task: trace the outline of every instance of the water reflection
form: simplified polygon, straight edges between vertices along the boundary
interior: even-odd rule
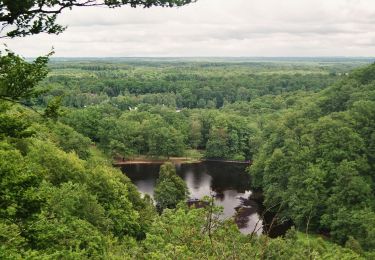
[[[189,189],[191,198],[199,199],[205,196],[209,196],[212,192],[216,193],[216,204],[223,207],[223,217],[226,218],[234,217],[242,233],[250,233],[255,230],[258,234],[262,232],[262,223],[259,219],[259,208],[256,202],[249,199],[252,193],[249,187],[250,177],[245,171],[246,166],[240,164],[212,162],[205,162],[197,164],[181,164],[176,166],[177,174],[184,179]],[[153,196],[153,193],[157,178],[158,178],[160,165],[144,165],[128,165],[123,168],[123,172],[130,178],[137,187],[140,192]]]

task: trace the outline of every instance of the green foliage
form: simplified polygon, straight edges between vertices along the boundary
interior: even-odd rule
[[[160,168],[159,177],[156,184],[154,192],[154,197],[157,204],[158,209],[160,212],[167,208],[175,208],[179,202],[184,202],[188,197],[189,192],[185,182],[176,173],[175,166],[171,163],[164,163]]]
[[[19,151],[11,147],[9,147],[0,150],[1,159],[0,162],[0,206],[1,204],[0,213],[0,218],[9,219],[13,220],[15,224],[20,219],[28,219],[38,212],[41,201],[36,192],[42,180],[43,175],[38,166],[33,164],[22,156]]]
[[[74,152],[82,159],[88,159],[90,155],[90,147],[92,143],[90,139],[78,133],[72,128],[66,125],[62,124],[58,122],[49,123],[48,127],[52,130],[52,134],[51,138],[60,148],[66,152]]]
[[[35,105],[46,106],[55,96],[63,96],[62,105],[72,109],[61,119],[83,135],[89,137],[111,156],[120,158],[124,157],[131,158],[141,155],[169,157],[183,155],[185,149],[207,150],[206,157],[222,159],[251,160],[260,145],[261,139],[259,125],[267,121],[262,115],[269,115],[300,104],[304,96],[324,88],[339,78],[338,73],[329,74],[332,70],[342,72],[349,65],[338,62],[332,64],[325,63],[325,68],[316,63],[293,62],[289,63],[265,63],[248,60],[235,60],[231,63],[214,61],[164,60],[159,61],[138,59],[134,60],[119,59],[110,61],[100,60],[91,63],[80,61],[55,61],[51,64],[52,72],[45,82],[52,86],[52,91],[36,100]],[[220,140],[216,140],[219,131],[226,132]],[[194,110],[186,108],[199,108]]]
[[[375,164],[373,157],[373,134],[375,130],[375,103],[373,73],[375,65],[353,72],[350,77],[337,83],[316,95],[314,99],[310,101],[302,107],[291,109],[278,117],[276,123],[278,127],[274,128],[274,123],[268,123],[267,128],[273,128],[268,132],[264,132],[264,143],[250,168],[250,172],[254,179],[253,184],[264,189],[266,206],[282,204],[281,215],[291,219],[301,229],[308,229],[316,232],[328,230],[335,241],[343,245],[351,237],[360,243],[364,250],[374,250],[373,240],[374,212],[374,198],[375,179],[373,175]]]
[[[55,250],[62,250],[70,248],[78,248],[87,250],[90,255],[99,248],[103,246],[103,237],[111,223],[105,216],[105,212],[94,196],[88,192],[86,188],[78,184],[64,183],[60,187],[44,186],[40,191],[41,195],[45,198],[46,202],[43,206],[41,215],[40,213],[34,223],[28,227],[27,237],[32,244],[33,249],[44,250],[51,252]]]
[[[0,53],[0,99],[5,100],[13,101],[13,102],[39,95],[42,92],[35,90],[38,83],[45,78],[48,72],[47,63],[51,54],[39,57],[31,63],[26,61],[19,56],[7,50],[5,54]]]
[[[229,152],[227,149],[228,145],[228,136],[227,129],[223,128],[221,129],[213,128],[210,132],[209,139],[207,143],[207,149],[206,156],[210,158],[225,158]]]
[[[48,175],[46,177],[51,183],[55,185],[59,185],[65,182],[71,181],[78,182],[85,182],[88,177],[85,173],[85,166],[83,162],[73,153],[66,153],[58,148],[54,145],[52,143],[38,140],[36,140],[30,145],[27,157],[29,158],[42,166],[44,171],[48,172]]]
[[[349,236],[349,237],[345,244],[345,247],[350,249],[355,252],[361,255],[364,253],[362,248],[358,241],[356,240],[351,236]]]
[[[328,76],[328,70],[332,69],[341,71],[343,64],[337,63],[332,64],[325,63],[326,67],[322,68],[319,64],[291,63],[275,63],[255,62],[251,60],[236,60],[231,62],[199,61],[195,62],[187,60],[158,61],[126,60],[121,59],[110,61],[96,60],[92,63],[68,61],[67,62],[57,61],[51,66],[53,71],[48,78],[47,82],[55,87],[49,95],[58,95],[65,94],[63,102],[66,106],[79,107],[89,106],[108,100],[116,107],[124,111],[145,104],[154,106],[158,105],[174,108],[204,108],[211,109],[223,107],[225,100],[227,108],[237,102],[246,103],[269,94],[269,108],[274,109],[282,107],[284,102],[280,97],[276,98],[272,96],[298,91],[317,91],[325,88],[337,80],[339,76]],[[264,102],[254,102],[254,106],[265,106]],[[289,104],[294,101],[291,99]]]
[[[61,105],[62,99],[62,97],[55,97],[48,103],[46,108],[44,112],[44,116],[47,118],[55,120],[57,120],[60,115],[60,111],[59,110]]]
[[[371,259],[375,246],[374,179],[375,123],[375,97],[372,66],[354,72],[340,82],[317,93],[336,78],[317,66],[297,64],[288,65],[235,63],[230,65],[220,63],[153,63],[147,62],[99,64],[84,63],[52,63],[53,71],[47,83],[52,85],[52,91],[35,99],[37,84],[43,75],[44,65],[26,65],[16,57],[7,57],[2,60],[15,60],[6,65],[0,94],[9,93],[2,97],[11,101],[0,103],[0,259],[185,259],[305,259]],[[136,188],[124,174],[111,166],[111,160],[104,157],[100,150],[111,156],[131,157],[139,154],[164,157],[194,154],[198,157],[254,161],[251,170],[254,185],[263,188],[266,206],[281,205],[278,217],[292,219],[297,228],[288,232],[284,238],[272,239],[263,235],[258,237],[242,235],[232,220],[223,221],[219,210],[208,199],[204,208],[188,209],[185,202],[188,196],[186,184],[177,174],[172,164],[162,165],[155,193],[155,200],[162,214],[158,215],[152,199],[148,196],[142,198]],[[17,105],[9,105],[15,101],[41,109],[47,107],[48,120]],[[341,247],[309,233],[329,231],[332,240],[346,246]],[[16,78],[20,88],[10,89],[11,77],[18,68],[24,68],[24,74]],[[59,97],[66,113],[58,117]],[[328,69],[340,71],[342,67],[337,64]],[[185,153],[185,148],[195,152]],[[25,77],[29,72],[33,77]]]
[[[0,258],[5,259],[20,259],[21,257],[20,252],[21,254],[22,249],[25,244],[25,240],[20,236],[20,229],[17,225],[13,224],[8,224],[4,222],[0,222]]]
[[[211,237],[205,228],[209,220],[207,217],[211,211],[210,207],[205,208],[188,210],[182,206],[174,210],[166,209],[160,217],[156,218],[146,238],[141,244],[141,251],[134,255],[134,258],[159,259],[184,259],[188,258],[201,259],[228,259],[232,258],[239,259],[307,259],[365,259],[349,249],[344,249],[336,245],[327,242],[320,238],[314,237],[309,237],[296,232],[293,236],[289,236],[286,238],[270,239],[264,236],[251,238],[250,236],[242,235],[231,221],[218,221],[216,227],[212,229]]]
[[[5,103],[0,103],[0,140],[7,138],[22,138],[29,137],[34,133],[28,129],[30,126],[30,122],[25,117],[24,112],[16,109],[11,109],[11,106]]]
[[[61,150],[50,141],[34,139],[27,139],[27,148],[22,155],[11,143],[3,141],[0,146],[0,206],[0,228],[2,232],[0,254],[9,257],[55,257],[69,255],[81,258],[100,258],[106,255],[111,249],[116,250],[121,247],[119,241],[123,239],[129,239],[142,237],[150,224],[154,214],[149,200],[141,198],[136,189],[122,173],[101,162],[96,162],[94,157],[87,161],[80,160],[74,153],[68,154]]]

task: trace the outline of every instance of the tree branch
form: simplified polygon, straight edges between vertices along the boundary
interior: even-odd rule
[[[6,101],[16,104],[18,104],[33,111],[38,114],[42,116],[44,114],[42,114],[34,108],[25,104],[20,101],[11,99],[11,98],[6,97],[2,96],[0,96],[0,99]]]

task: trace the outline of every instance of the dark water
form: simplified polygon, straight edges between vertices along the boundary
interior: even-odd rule
[[[234,218],[241,232],[248,234],[255,230],[259,235],[262,231],[262,223],[260,216],[261,205],[256,201],[251,199],[253,193],[250,189],[250,177],[245,171],[247,165],[241,164],[213,162],[206,162],[197,164],[186,164],[176,165],[177,172],[186,182],[190,192],[190,199],[199,199],[214,192],[216,195],[216,204],[224,207],[223,218]],[[160,166],[161,165],[149,164],[138,164],[136,165],[127,165],[122,168],[123,172],[131,179],[141,193],[150,194],[152,197]]]

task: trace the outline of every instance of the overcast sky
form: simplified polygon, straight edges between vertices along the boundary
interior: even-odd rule
[[[71,11],[65,11],[58,20],[69,28],[61,35],[41,35],[4,41],[11,49],[27,57],[40,55],[49,51],[53,46],[56,52],[55,57],[109,57],[188,56],[296,56],[375,56],[375,0],[198,0],[198,2],[184,7],[172,9],[163,8],[133,9],[126,7],[117,9],[95,8],[77,8]]]

